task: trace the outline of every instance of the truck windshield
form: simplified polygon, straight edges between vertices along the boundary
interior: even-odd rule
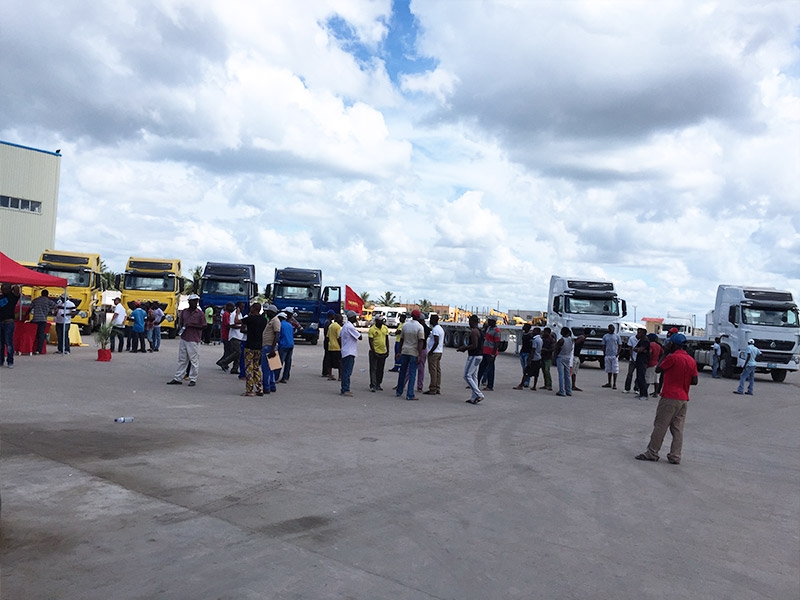
[[[124,288],[127,290],[152,291],[175,291],[175,278],[157,276],[125,275]]]
[[[47,269],[42,269],[41,272],[54,276],[67,279],[68,286],[73,287],[88,287],[90,280],[90,274],[85,272],[80,272],[63,270]]]
[[[604,315],[609,316],[619,316],[619,304],[617,299],[604,299],[588,298],[566,297],[566,312],[574,314]]]
[[[204,280],[202,283],[202,294],[209,294],[232,295],[240,295],[246,293],[246,284],[235,281],[232,282],[228,281]]]
[[[299,300],[318,301],[320,294],[320,288],[316,287],[304,287],[280,285],[275,285],[274,298],[276,299]]]
[[[798,328],[799,324],[798,313],[797,309],[779,309],[752,307],[743,307],[742,314],[742,319],[743,323],[752,325],[795,328]]]

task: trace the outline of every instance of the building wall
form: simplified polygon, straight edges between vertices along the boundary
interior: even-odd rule
[[[55,247],[55,232],[59,187],[61,154],[17,145],[0,140],[0,250],[12,259],[19,261],[37,262],[42,250]]]

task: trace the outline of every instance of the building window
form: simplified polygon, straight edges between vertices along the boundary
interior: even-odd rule
[[[42,203],[38,201],[29,200],[0,195],[0,208],[4,208],[36,213],[37,214],[41,214]]]

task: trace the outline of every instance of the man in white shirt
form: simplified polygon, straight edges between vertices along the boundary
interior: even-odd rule
[[[122,304],[120,298],[116,297],[114,300],[114,309],[112,315],[111,322],[112,330],[110,338],[110,348],[113,353],[114,349],[114,338],[117,337],[119,339],[117,352],[122,352],[125,336],[125,323],[127,316],[126,310]]]
[[[56,324],[58,349],[56,353],[66,354],[70,353],[69,333],[71,322],[71,318],[76,312],[74,303],[68,298],[61,297],[57,304],[55,320]]]
[[[341,381],[341,395],[346,396],[354,396],[350,390],[350,381],[357,355],[357,343],[362,337],[355,327],[357,316],[354,311],[348,310],[346,313],[347,320],[344,324],[339,333],[342,358]]]
[[[427,358],[429,374],[430,378],[428,391],[424,392],[425,395],[433,395],[440,394],[441,378],[441,360],[443,352],[444,331],[441,325],[439,325],[439,317],[437,313],[430,316],[430,322],[431,330],[428,341],[428,354]]]
[[[414,393],[421,350],[424,348],[424,328],[417,320],[422,315],[418,309],[414,309],[411,314],[411,319],[406,321],[401,331],[400,346],[400,352],[396,358],[400,363],[400,370],[398,374],[398,383],[396,389],[396,396],[401,397],[406,379],[408,375],[408,386],[405,400],[418,400]]]
[[[615,331],[614,324],[609,324],[607,333],[602,337],[602,345],[604,353],[604,369],[607,375],[608,381],[601,387],[608,388],[617,389],[617,379],[619,372],[619,353],[621,345],[621,340],[619,336]]]

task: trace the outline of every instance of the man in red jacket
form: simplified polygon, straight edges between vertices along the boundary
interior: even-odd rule
[[[680,464],[684,425],[689,397],[688,393],[691,385],[697,385],[698,373],[695,361],[685,350],[686,337],[679,333],[671,336],[668,341],[671,352],[656,368],[656,372],[664,374],[664,378],[661,396],[656,413],[653,430],[647,449],[644,453],[635,456],[636,460],[649,461],[659,461],[659,451],[668,428],[672,435],[672,443],[667,458],[670,464]]]

